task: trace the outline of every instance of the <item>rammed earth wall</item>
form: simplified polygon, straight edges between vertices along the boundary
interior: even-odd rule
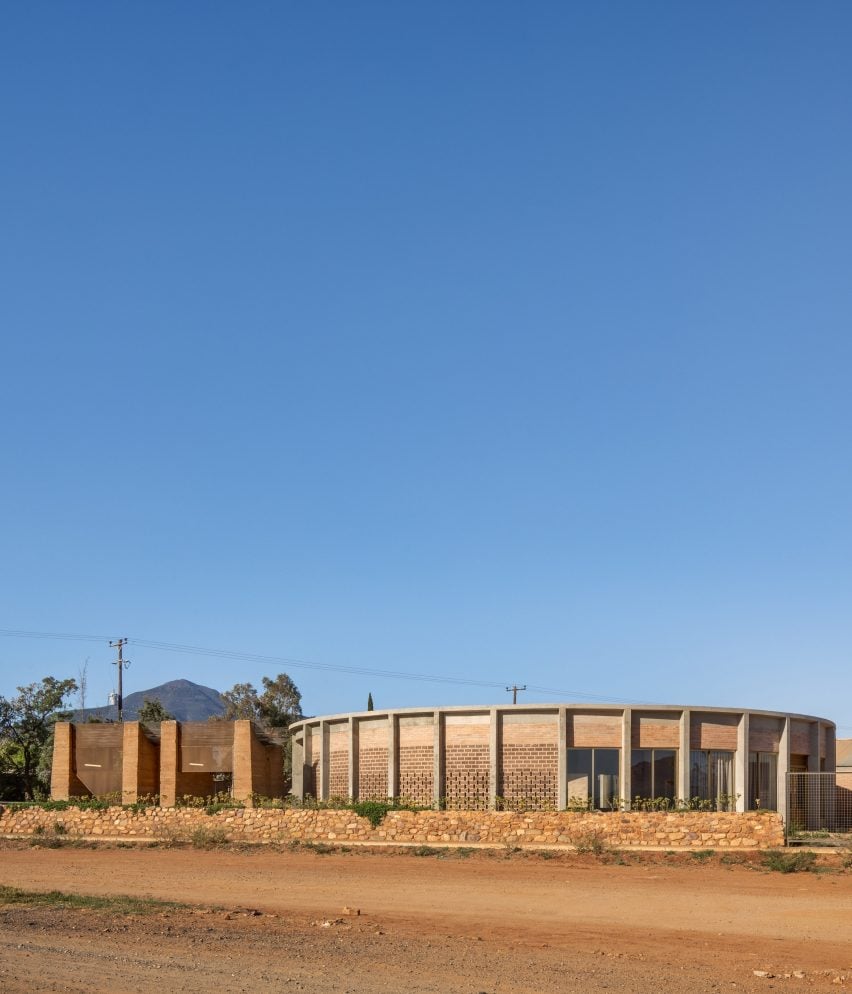
[[[603,844],[614,847],[657,847],[668,849],[776,848],[784,844],[781,816],[771,812],[727,813],[688,812],[684,813],[618,813],[451,811],[390,811],[377,828],[351,810],[315,809],[248,809],[224,810],[210,816],[196,808],[150,808],[137,812],[121,806],[99,811],[70,808],[63,811],[9,807],[0,809],[0,836],[54,835],[58,831],[69,838],[189,839],[199,829],[236,842],[305,842],[348,843],[498,845],[522,846]]]

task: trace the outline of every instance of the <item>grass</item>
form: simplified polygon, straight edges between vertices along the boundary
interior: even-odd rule
[[[182,904],[146,898],[138,898],[127,896],[93,896],[55,891],[41,892],[24,890],[13,887],[0,885],[0,904],[49,907],[62,909],[108,911],[118,914],[145,914],[186,907]]]
[[[691,855],[694,860],[701,863],[705,863],[715,855],[715,851],[711,849],[703,850],[692,851]]]
[[[816,872],[816,855],[808,851],[802,851],[787,853],[773,850],[765,853],[761,862],[764,867],[771,871],[784,873],[807,872]]]

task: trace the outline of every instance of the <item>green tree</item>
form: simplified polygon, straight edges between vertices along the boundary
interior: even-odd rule
[[[285,781],[289,781],[292,744],[287,730],[291,722],[302,716],[301,694],[294,682],[287,674],[280,674],[274,678],[262,677],[263,692],[259,694],[251,683],[240,683],[222,694],[226,704],[223,720],[249,719],[257,722],[267,729],[278,733],[274,737],[283,746],[283,753]]]
[[[142,723],[147,724],[153,724],[168,720],[174,720],[174,716],[169,712],[166,709],[158,698],[151,699],[146,697],[137,714],[137,720]]]
[[[53,677],[44,677],[41,682],[18,687],[18,695],[11,698],[0,697],[0,742],[4,743],[2,758],[9,772],[15,772],[20,778],[27,799],[35,798],[41,768],[42,776],[49,776],[49,763],[45,764],[44,750],[51,736],[54,722],[70,718],[70,712],[62,710],[65,699],[78,689],[74,679],[58,680]]]
[[[231,690],[221,693],[226,703],[223,718],[227,720],[247,719],[256,721],[267,728],[287,728],[291,722],[302,716],[301,703],[301,694],[292,679],[286,674],[280,674],[274,678],[262,677],[263,690],[260,694],[251,683],[238,683]]]
[[[366,710],[369,712],[374,710],[374,706],[372,694],[370,691],[368,694],[367,706]]]
[[[257,691],[251,683],[238,683],[231,690],[223,692],[221,696],[225,701],[225,708],[222,718],[229,721],[238,720],[261,720],[259,697]]]
[[[301,701],[301,694],[292,679],[286,674],[280,674],[273,679],[263,676],[262,681],[264,690],[259,699],[261,722],[266,726],[272,728],[287,728],[292,721],[296,720],[302,716]]]

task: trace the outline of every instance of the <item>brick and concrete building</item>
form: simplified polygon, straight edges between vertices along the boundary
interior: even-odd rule
[[[837,780],[838,786],[850,791],[852,791],[852,739],[838,739],[836,745],[836,760]]]
[[[298,797],[376,799],[405,798],[419,805],[473,810],[521,806],[529,809],[558,810],[577,807],[628,808],[638,799],[699,799],[708,805],[736,810],[775,809],[784,797],[787,772],[835,770],[835,724],[827,719],[790,713],[737,709],[672,706],[522,705],[493,707],[455,707],[342,714],[305,719],[291,725],[293,793]]]
[[[50,796],[56,799],[93,795],[120,795],[123,804],[132,803],[145,796],[159,795],[161,806],[173,806],[185,796],[208,797],[226,788],[236,800],[247,801],[254,795],[280,797],[284,791],[283,749],[281,745],[251,721],[189,722],[166,721],[149,727],[137,722],[80,724],[56,723]]]

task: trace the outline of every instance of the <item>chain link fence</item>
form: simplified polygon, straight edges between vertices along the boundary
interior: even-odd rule
[[[787,773],[787,790],[786,823],[788,838],[794,838],[812,833],[827,835],[852,833],[852,778],[834,773]]]

